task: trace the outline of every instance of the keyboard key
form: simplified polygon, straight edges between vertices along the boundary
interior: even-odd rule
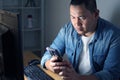
[[[24,73],[28,78],[28,80],[55,80],[53,79],[48,75],[39,67],[35,65],[29,65],[24,68]]]

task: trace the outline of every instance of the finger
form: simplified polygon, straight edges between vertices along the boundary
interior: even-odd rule
[[[75,71],[72,65],[70,64],[69,63],[66,70],[69,72],[72,72],[70,71],[74,72]]]
[[[63,62],[52,62],[52,65],[57,66],[61,66],[59,67],[63,66],[66,66],[67,68],[67,64]]]
[[[71,77],[67,77],[61,76],[61,79],[64,80],[73,80]]]
[[[57,67],[58,66],[59,67],[65,65],[63,63],[59,62],[53,62],[51,63],[53,67]]]
[[[52,62],[54,62],[58,59],[57,58],[56,56],[51,56],[53,57],[49,60]]]
[[[63,66],[61,66],[60,69],[65,72],[70,72],[71,71],[69,67]]]
[[[74,73],[75,73],[75,70],[72,69],[67,67],[60,67],[61,72],[59,74],[60,76],[64,76],[69,77]]]
[[[66,67],[63,67],[59,73],[60,76],[63,76],[68,77],[69,75],[69,73]]]
[[[71,63],[66,60],[63,60],[63,62],[67,67],[71,67]]]
[[[53,67],[53,69],[55,73],[59,73],[61,71],[59,67],[57,66],[58,67]]]
[[[66,67],[64,66],[57,66],[53,67],[54,71],[57,71],[62,72],[63,71],[67,72],[66,69]]]
[[[68,76],[66,75],[65,75],[64,71],[59,72],[59,75],[62,76]]]

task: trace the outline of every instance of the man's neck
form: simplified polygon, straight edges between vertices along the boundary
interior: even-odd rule
[[[88,37],[92,36],[95,32],[94,30],[94,32],[90,32],[83,34],[83,36]]]

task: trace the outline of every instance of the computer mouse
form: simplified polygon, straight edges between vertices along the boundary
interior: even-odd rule
[[[36,65],[40,64],[40,60],[36,59],[34,59],[29,62],[27,63],[30,65]]]

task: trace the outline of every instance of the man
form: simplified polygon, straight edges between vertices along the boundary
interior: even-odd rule
[[[118,29],[112,24],[106,21],[99,17],[99,11],[96,6],[96,1],[94,0],[72,0],[70,4],[70,17],[71,21],[64,26],[62,28],[57,36],[53,42],[50,47],[56,49],[60,54],[62,57],[65,53],[66,54],[69,60],[69,61],[64,60],[60,62],[56,61],[58,60],[58,57],[56,56],[51,56],[49,52],[47,50],[41,60],[41,65],[47,69],[52,71],[60,75],[63,80],[118,80],[120,76],[120,30]]]

